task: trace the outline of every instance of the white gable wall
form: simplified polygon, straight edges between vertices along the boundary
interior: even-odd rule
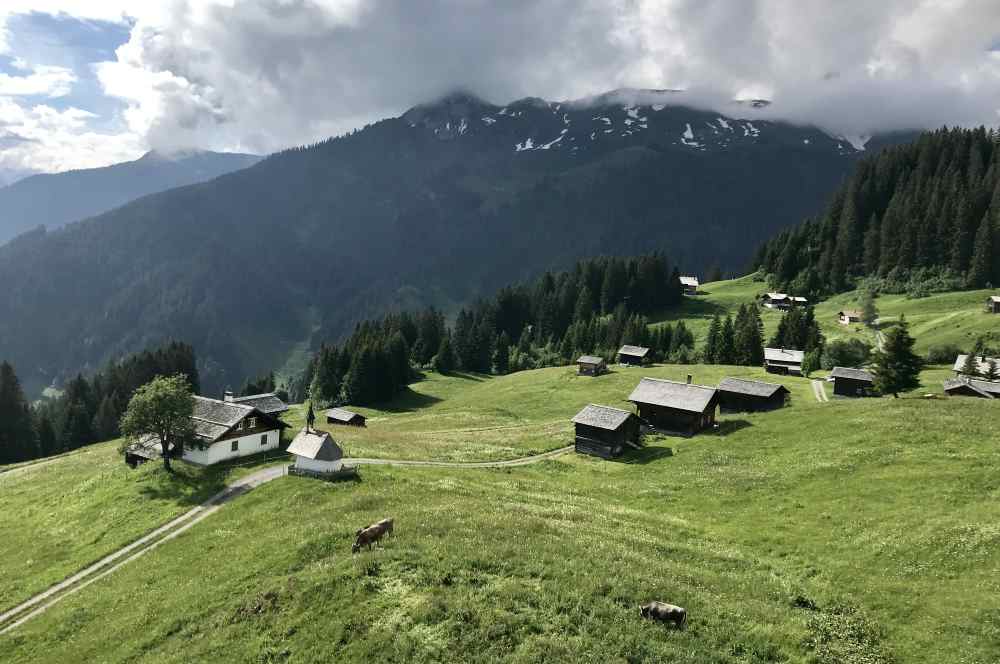
[[[183,460],[200,465],[212,465],[227,460],[252,455],[265,451],[278,449],[280,441],[280,430],[276,429],[266,432],[260,432],[236,438],[224,440],[202,449],[193,448],[184,450]],[[238,442],[238,451],[232,451],[232,442]],[[266,444],[262,444],[262,439],[266,435]]]

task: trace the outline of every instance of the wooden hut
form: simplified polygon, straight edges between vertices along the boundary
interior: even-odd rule
[[[1000,398],[1000,382],[994,382],[977,380],[966,377],[960,377],[944,381],[944,392],[950,396],[966,396],[991,399]]]
[[[838,313],[838,322],[843,325],[849,325],[862,322],[862,312],[855,310],[843,310]]]
[[[577,452],[607,459],[619,456],[626,446],[637,446],[639,435],[639,420],[632,412],[606,406],[590,404],[578,413],[572,420],[575,426],[575,448]]]
[[[698,278],[694,276],[680,276],[679,278],[683,291],[684,295],[692,296],[696,295],[700,284]]]
[[[718,385],[720,411],[724,413],[731,412],[749,412],[773,410],[785,406],[791,392],[782,385],[753,380],[726,377]]]
[[[986,303],[986,308],[987,312],[994,314],[1000,314],[1000,295],[994,295],[988,297]]]
[[[785,375],[802,375],[802,365],[804,358],[804,351],[780,348],[764,348],[765,362],[765,369],[770,373]]]
[[[341,408],[332,408],[326,411],[327,424],[345,425],[362,427],[366,426],[366,419],[363,415]]]
[[[705,428],[714,426],[719,397],[716,388],[692,384],[690,375],[685,383],[661,379],[643,378],[627,399],[636,405],[640,420],[657,430],[684,435],[692,435]]]
[[[618,360],[619,364],[633,366],[640,366],[646,363],[649,350],[648,348],[625,344],[618,350]]]
[[[982,355],[973,358],[973,364],[975,369],[976,375],[980,376],[988,374],[990,362],[992,362],[998,367],[1000,367],[1000,358],[993,358]],[[953,373],[957,378],[965,374],[966,367],[965,366],[968,355],[964,354],[959,354],[953,366]]]
[[[583,355],[577,359],[578,375],[594,376],[598,376],[607,372],[607,366],[603,358],[595,356]]]
[[[761,302],[763,307],[774,309],[786,310],[796,306],[804,306],[808,304],[808,299],[800,296],[794,296],[783,293],[769,292],[761,296]]]
[[[863,369],[839,367],[835,367],[830,374],[834,384],[834,395],[848,397],[862,397],[874,395],[873,383],[874,378],[871,373]]]

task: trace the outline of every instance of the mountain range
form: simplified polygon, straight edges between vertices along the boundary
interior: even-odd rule
[[[68,223],[108,211],[145,195],[212,179],[226,173],[248,167],[260,160],[258,155],[201,151],[171,154],[150,151],[137,160],[100,168],[76,170],[53,174],[38,174],[20,179],[0,189],[0,244],[24,232],[41,225],[53,230]]]
[[[571,103],[529,98],[499,106],[460,92],[334,139],[272,155],[253,166],[201,183],[155,194],[60,230],[35,230],[0,248],[0,282],[11,285],[0,293],[0,356],[12,360],[30,391],[171,337],[196,346],[203,385],[211,391],[284,364],[325,339],[337,339],[358,321],[394,308],[436,305],[449,310],[510,282],[593,255],[663,252],[689,272],[702,274],[714,265],[731,272],[743,269],[762,240],[819,210],[862,154],[913,135],[852,139],[763,117],[761,102],[735,103],[727,114],[685,106],[684,93],[665,91],[618,91]]]

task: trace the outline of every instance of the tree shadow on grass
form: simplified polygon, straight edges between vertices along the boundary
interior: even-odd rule
[[[744,419],[726,419],[718,422],[718,427],[708,433],[712,435],[721,436],[726,436],[746,428],[753,426],[750,422]]]
[[[380,406],[379,409],[385,412],[392,413],[404,413],[417,411],[431,406],[443,400],[434,396],[416,392],[408,387],[401,393],[391,401]]]
[[[716,315],[725,316],[728,308],[716,302],[704,299],[685,298],[683,306],[654,313],[649,319],[655,324],[660,323],[673,322],[678,320],[694,318],[702,318],[709,319]],[[699,291],[698,295],[706,295],[711,293]]]
[[[139,490],[139,495],[145,499],[171,502],[183,506],[195,506],[204,502],[225,488],[226,472],[222,468],[200,469],[175,468],[184,462],[174,461],[175,471],[170,473],[161,468],[156,469],[155,474],[149,477]]]
[[[671,447],[653,446],[649,446],[638,449],[629,449],[626,453],[612,461],[625,464],[631,464],[642,465],[673,456],[673,451]]]

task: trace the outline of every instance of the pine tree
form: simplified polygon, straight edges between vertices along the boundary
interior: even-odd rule
[[[34,425],[38,448],[39,456],[48,456],[56,453],[58,449],[58,444],[56,434],[50,416],[44,412],[40,412],[36,415]]]
[[[506,332],[502,332],[499,336],[493,358],[493,366],[494,372],[498,375],[503,375],[507,374],[510,368],[510,340]]]
[[[994,233],[989,212],[987,212],[982,219],[975,237],[975,243],[967,280],[969,286],[975,288],[985,288],[991,281],[993,270],[992,262],[994,253],[993,242]]]
[[[716,363],[721,364],[735,364],[735,356],[736,352],[735,343],[735,332],[732,317],[728,314],[724,321],[723,321],[719,335],[718,348],[716,355]]]
[[[116,406],[117,398],[117,394],[104,396],[95,415],[91,426],[97,441],[104,441],[113,439],[119,436],[118,423],[120,415]]]
[[[876,306],[874,294],[867,289],[862,292],[861,299],[861,318],[865,325],[869,327],[873,327],[880,316]]]
[[[899,393],[917,388],[920,384],[919,375],[922,368],[922,359],[912,351],[915,341],[909,333],[908,323],[902,315],[898,324],[886,333],[882,349],[875,351],[872,360],[872,371],[874,378],[874,389],[881,394],[890,394],[898,398]]]
[[[719,351],[719,343],[722,325],[718,314],[715,314],[710,324],[706,339],[703,355],[704,362],[708,364],[716,364]]]
[[[974,351],[968,354],[967,354],[963,363],[961,373],[969,377],[977,377],[979,373],[976,352]]]
[[[991,381],[995,381],[1000,380],[1000,369],[998,369],[998,365],[994,359],[990,359],[987,364],[987,368],[985,373],[983,377],[987,380]]]
[[[434,357],[434,370],[443,375],[449,374],[454,370],[455,364],[455,360],[450,337],[446,335],[442,337],[437,353]]]
[[[31,459],[38,455],[34,428],[32,422],[30,409],[22,391],[19,380],[10,364],[4,361],[0,366],[0,463],[9,463]]]

